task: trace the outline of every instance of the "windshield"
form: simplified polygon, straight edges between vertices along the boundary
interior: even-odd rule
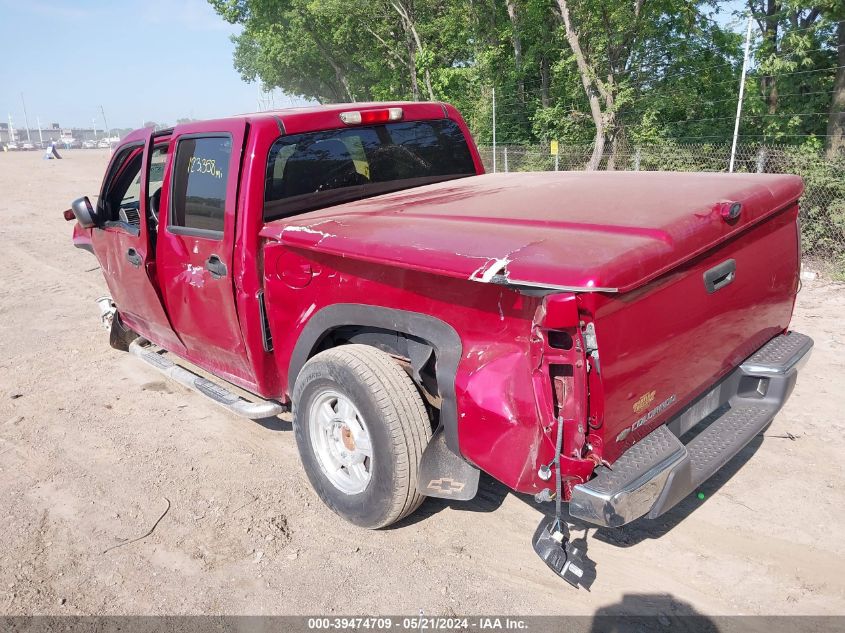
[[[403,122],[285,136],[275,142],[268,155],[265,189],[264,218],[268,221],[323,207],[407,188],[473,175],[476,171],[468,145],[458,125],[453,120],[442,120]]]

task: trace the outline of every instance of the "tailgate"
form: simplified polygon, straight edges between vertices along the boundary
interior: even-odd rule
[[[604,421],[598,431],[602,436],[605,459],[612,463],[621,453],[676,413],[788,326],[797,289],[800,253],[797,232],[798,205],[794,203],[647,285],[627,293],[592,299],[604,397]]]

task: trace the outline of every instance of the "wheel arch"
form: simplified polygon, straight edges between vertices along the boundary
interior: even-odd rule
[[[311,357],[320,351],[325,340],[339,330],[356,331],[371,338],[370,344],[385,351],[402,351],[392,347],[389,338],[390,333],[410,337],[405,341],[421,341],[424,345],[409,350],[409,355],[425,354],[424,347],[429,345],[435,357],[435,377],[438,394],[440,398],[440,422],[448,448],[459,456],[455,383],[458,364],[462,355],[461,339],[453,327],[436,317],[415,312],[362,304],[335,304],[324,308],[311,317],[300,334],[291,356],[288,373],[289,393],[293,394],[295,382],[302,368]],[[360,338],[356,342],[366,342]]]

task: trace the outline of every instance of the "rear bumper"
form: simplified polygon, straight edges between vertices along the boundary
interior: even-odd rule
[[[610,468],[601,467],[596,470],[597,476],[588,482],[574,487],[569,505],[570,516],[601,526],[618,527],[645,515],[656,518],[670,509],[723,466],[769,424],[791,394],[800,368],[808,360],[813,344],[812,339],[795,331],[774,338],[752,355],[722,381],[695,401],[680,414],[639,441],[619,457]],[[682,443],[688,433],[695,436]]]

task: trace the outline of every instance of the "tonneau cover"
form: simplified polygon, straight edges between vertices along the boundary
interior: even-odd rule
[[[473,280],[589,291],[626,292],[650,281],[799,199],[804,187],[800,177],[786,175],[647,172],[546,172],[481,175],[420,187],[339,205],[267,224],[261,234],[296,247]],[[742,202],[741,214],[736,221],[728,222],[720,215],[723,205]]]

